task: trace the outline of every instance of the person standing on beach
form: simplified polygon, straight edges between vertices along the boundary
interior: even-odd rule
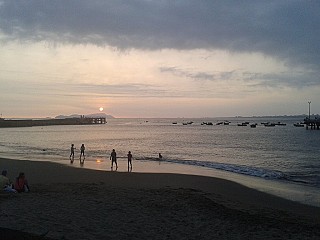
[[[130,150],[127,155],[128,159],[128,172],[131,172],[132,170],[132,155]]]
[[[85,147],[83,143],[80,148],[80,164],[81,162],[82,164],[81,159],[83,155],[83,162],[85,159]]]
[[[160,152],[158,158],[159,162],[159,166],[161,164],[162,156]]]
[[[110,157],[111,162],[112,160],[111,165],[111,170],[113,170],[113,165],[115,162],[116,167],[116,171],[118,169],[117,162],[117,158],[116,154],[115,149],[113,149],[111,154]]]
[[[76,148],[75,149],[74,144],[71,144],[70,152],[71,150],[70,155],[70,157],[69,157],[71,161],[72,164],[74,160],[74,151]]]

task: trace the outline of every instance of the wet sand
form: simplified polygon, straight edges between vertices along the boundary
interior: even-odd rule
[[[200,176],[160,173],[135,173],[100,171],[64,166],[57,163],[0,159],[0,168],[8,169],[8,175],[12,180],[21,171],[25,172],[31,188],[31,193],[13,194],[0,193],[0,239],[12,239],[12,235],[19,239],[161,239],[320,239],[320,208],[304,205],[254,190],[233,182],[217,178]]]

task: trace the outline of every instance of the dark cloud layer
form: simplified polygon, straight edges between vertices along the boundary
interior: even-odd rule
[[[222,1],[206,0],[195,1],[191,0],[132,0],[128,1],[120,0],[67,0],[43,1],[39,0],[17,1],[0,1],[0,31],[6,35],[6,39],[63,42],[74,44],[95,44],[101,46],[109,45],[121,49],[133,48],[154,50],[166,48],[181,49],[221,49],[233,52],[258,52],[275,57],[285,61],[289,64],[298,65],[314,69],[319,69],[320,37],[320,1],[280,0],[269,1],[261,0],[248,1],[236,0],[226,0]]]

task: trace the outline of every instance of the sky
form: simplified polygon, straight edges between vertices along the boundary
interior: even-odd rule
[[[53,117],[57,115],[86,114],[97,113],[102,106],[104,113],[119,117],[145,118],[150,117],[204,117],[286,115],[307,114],[310,100],[311,114],[320,114],[320,0],[303,0],[226,0],[222,1],[208,0],[67,0],[54,0],[50,1],[34,0],[23,1],[11,0],[0,0],[0,112],[4,118],[28,117]]]

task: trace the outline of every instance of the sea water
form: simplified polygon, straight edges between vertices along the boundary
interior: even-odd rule
[[[51,161],[70,165],[69,155],[72,142],[76,146],[75,161],[71,166],[110,171],[110,164],[109,157],[112,149],[116,149],[120,171],[127,171],[126,158],[128,151],[132,152],[134,158],[133,171],[138,172],[169,172],[221,177],[238,182],[245,185],[283,197],[308,204],[320,206],[320,150],[319,145],[320,131],[294,127],[292,124],[303,119],[285,118],[238,118],[215,119],[108,119],[106,125],[51,126],[16,128],[0,128],[0,156],[4,157],[27,160]],[[86,159],[84,165],[79,165],[80,144],[86,144]],[[287,125],[271,127],[265,127],[261,122],[283,122]],[[238,126],[238,124],[246,121],[257,124],[256,129],[249,126]],[[216,125],[216,122],[229,121],[229,125]],[[214,125],[207,125],[202,122],[212,122]],[[158,157],[160,152],[163,157],[160,162]]]

